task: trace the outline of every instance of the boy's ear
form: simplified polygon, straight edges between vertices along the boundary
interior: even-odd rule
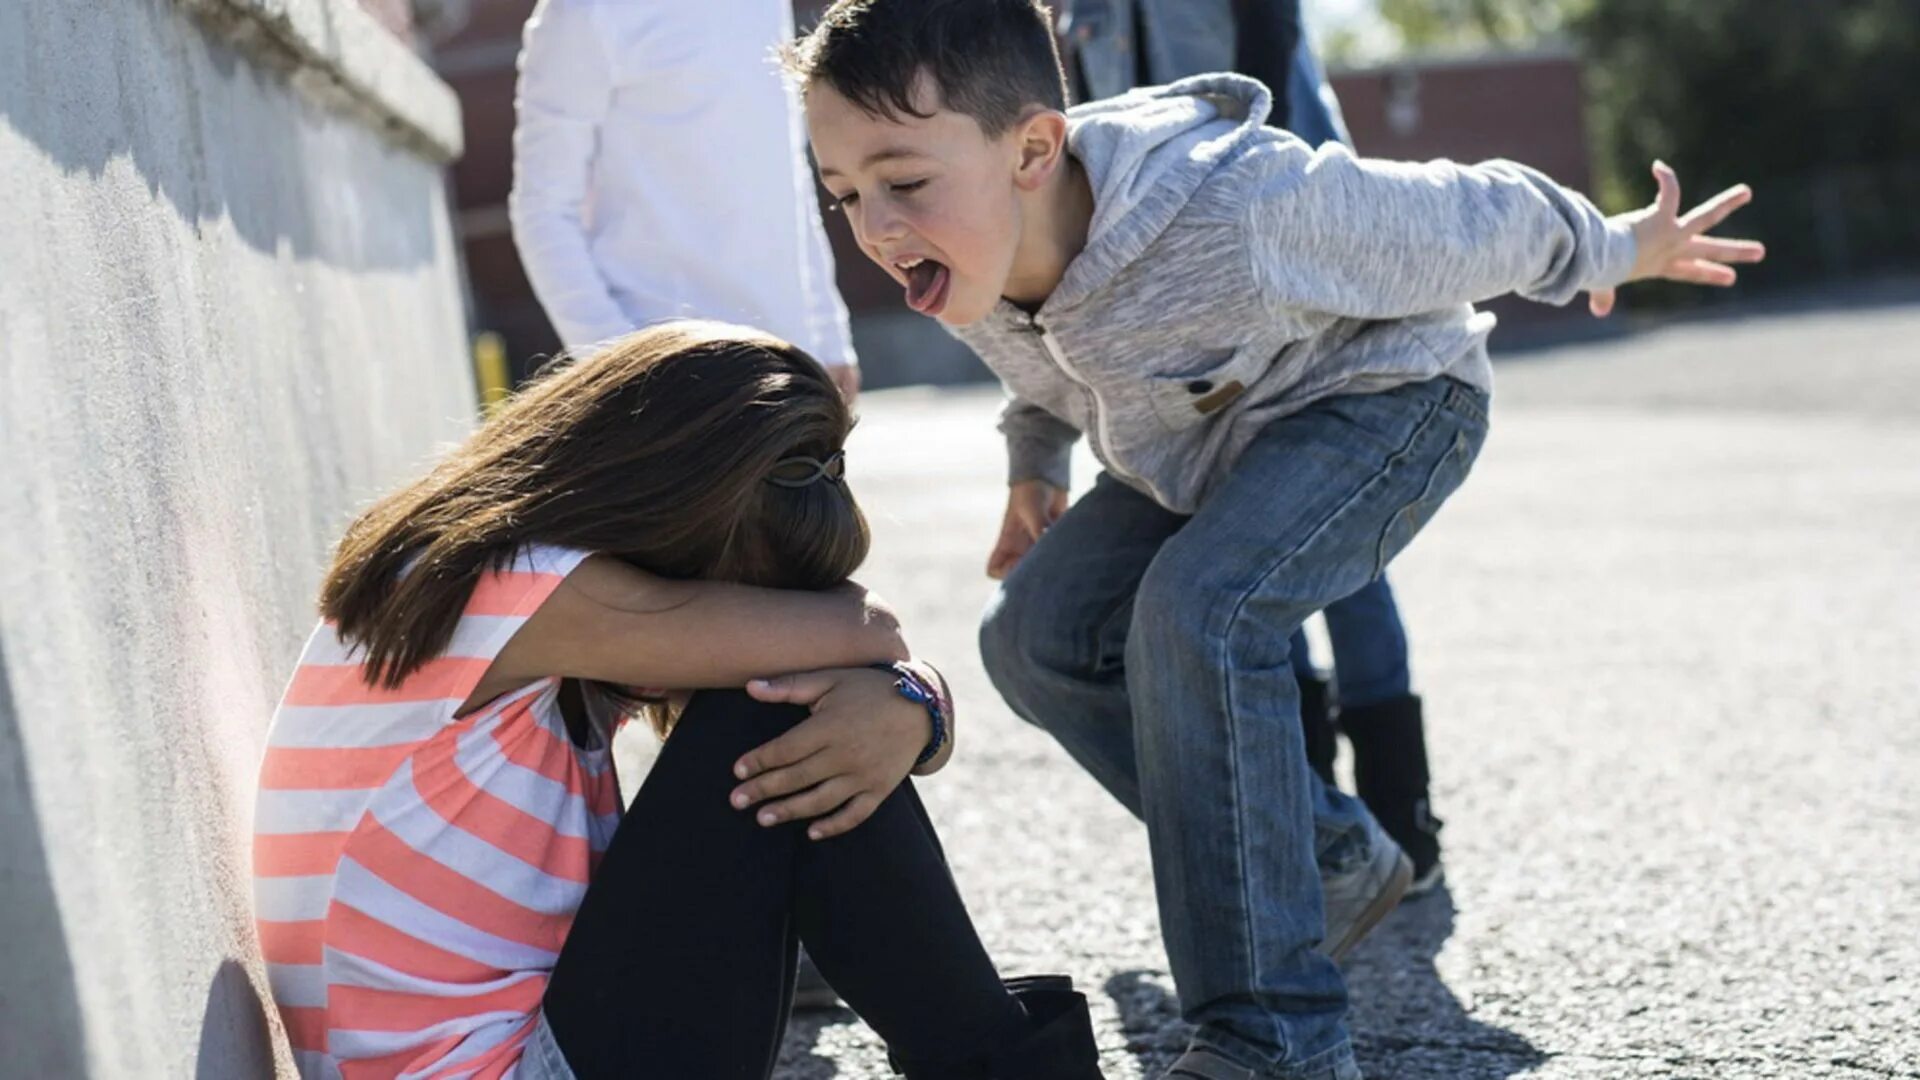
[[[1016,157],[1015,185],[1023,190],[1030,191],[1039,189],[1060,166],[1065,157],[1067,142],[1067,117],[1058,110],[1043,109],[1017,123],[1013,132]]]

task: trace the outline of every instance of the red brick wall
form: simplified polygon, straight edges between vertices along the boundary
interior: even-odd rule
[[[1592,184],[1580,65],[1573,57],[1492,57],[1477,60],[1394,67],[1335,75],[1332,80],[1358,150],[1366,155],[1413,161],[1445,157],[1468,163],[1503,156],[1535,166],[1562,183],[1584,190]]]

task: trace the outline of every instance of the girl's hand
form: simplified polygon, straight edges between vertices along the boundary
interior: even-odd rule
[[[1629,280],[1665,279],[1726,288],[1734,284],[1738,276],[1730,263],[1757,263],[1765,258],[1765,246],[1755,241],[1723,239],[1704,235],[1753,198],[1752,190],[1743,184],[1726,190],[1687,214],[1680,216],[1681,196],[1677,174],[1663,162],[1656,162],[1652,167],[1659,191],[1654,205],[1620,217],[1631,225],[1637,245],[1636,261]],[[1590,293],[1590,311],[1597,317],[1606,317],[1614,307],[1616,290],[1600,289]]]
[[[816,819],[807,832],[816,841],[844,833],[863,823],[908,775],[931,738],[931,721],[925,707],[906,700],[895,689],[896,675],[872,669],[835,669],[752,681],[746,689],[758,701],[811,705],[812,715],[785,734],[745,754],[735,765],[735,775],[743,781],[730,796],[737,810],[759,805],[755,820],[766,827],[800,819]]]

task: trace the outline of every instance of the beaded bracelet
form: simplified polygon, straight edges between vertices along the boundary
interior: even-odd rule
[[[915,761],[915,768],[925,765],[941,751],[948,739],[948,718],[952,707],[942,689],[933,681],[929,680],[908,664],[898,662],[890,664],[875,664],[873,669],[887,672],[896,676],[895,689],[903,698],[925,708],[931,720],[932,734],[926,747]]]

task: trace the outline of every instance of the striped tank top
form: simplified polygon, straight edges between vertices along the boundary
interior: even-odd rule
[[[325,622],[313,634],[273,719],[259,785],[253,854],[257,925],[271,986],[303,1079],[417,1076],[510,1078],[535,1023],[550,973],[593,872],[619,821],[620,802],[609,750],[602,739],[582,750],[569,738],[558,700],[560,679],[542,679],[457,719],[453,716],[510,638],[588,553],[534,545],[476,585],[448,648],[393,689],[368,686],[356,655]]]

